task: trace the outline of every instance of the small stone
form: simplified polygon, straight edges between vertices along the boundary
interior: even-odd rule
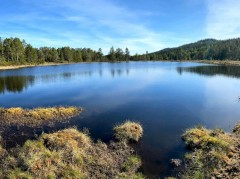
[[[181,166],[182,162],[180,159],[171,159],[171,163],[174,167],[178,167]]]

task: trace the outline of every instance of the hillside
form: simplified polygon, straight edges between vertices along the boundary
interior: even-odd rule
[[[140,60],[240,60],[240,38],[235,38],[237,39],[220,40],[210,39],[201,40],[197,42],[184,45],[174,48],[168,48],[155,52],[147,54],[134,56],[133,59]]]

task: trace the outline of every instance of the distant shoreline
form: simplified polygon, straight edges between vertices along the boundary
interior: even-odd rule
[[[42,63],[44,64],[40,64],[30,65],[31,64],[23,65],[12,65],[0,66],[0,70],[6,70],[17,69],[31,67],[46,66],[54,66],[58,65],[71,64],[76,64],[74,63]]]
[[[161,62],[188,62],[203,63],[207,64],[224,65],[231,65],[240,66],[240,61],[236,61],[226,60],[222,61],[218,60],[186,60],[158,60]],[[47,63],[32,65],[14,65],[0,66],[0,70],[6,70],[17,69],[30,67],[47,66],[52,66],[61,65],[70,64],[85,63],[83,62],[75,62],[77,63],[72,62],[68,63],[64,62],[65,63]],[[122,62],[120,61],[115,61],[118,62]],[[139,61],[138,59],[136,62]],[[122,61],[125,62],[127,61]],[[154,61],[156,61],[155,59]]]
[[[221,61],[222,60],[198,60],[196,61],[190,61],[193,62],[204,63],[208,64],[223,65],[239,66],[240,66],[240,61],[225,60]]]

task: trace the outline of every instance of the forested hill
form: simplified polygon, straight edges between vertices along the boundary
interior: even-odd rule
[[[235,38],[237,39],[221,40],[209,39],[201,40],[197,42],[188,44],[175,48],[168,48],[152,53],[147,53],[143,55],[136,55],[135,54],[134,59],[139,60],[240,60],[240,38]]]

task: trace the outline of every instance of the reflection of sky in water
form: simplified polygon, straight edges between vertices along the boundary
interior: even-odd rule
[[[4,93],[0,93],[0,105],[5,107],[18,106],[32,108],[30,107],[61,105],[74,105],[84,107],[86,111],[83,116],[73,120],[69,125],[75,125],[81,127],[88,127],[92,136],[106,141],[111,139],[112,132],[112,128],[115,124],[128,119],[140,121],[143,125],[145,131],[143,139],[140,144],[139,151],[143,158],[144,162],[143,170],[151,176],[155,174],[162,176],[169,173],[168,161],[172,158],[180,157],[184,151],[184,146],[180,137],[183,131],[187,128],[198,124],[202,124],[208,127],[221,127],[228,130],[239,120],[240,113],[238,100],[240,85],[236,71],[240,68],[225,68],[194,63],[146,62],[130,62],[128,63],[86,63],[82,64],[29,68],[4,71],[0,72],[0,80],[8,78],[8,83],[11,87],[11,82],[18,81],[18,92],[5,89]],[[13,84],[11,88],[16,88]],[[23,88],[19,88],[22,84]]]

